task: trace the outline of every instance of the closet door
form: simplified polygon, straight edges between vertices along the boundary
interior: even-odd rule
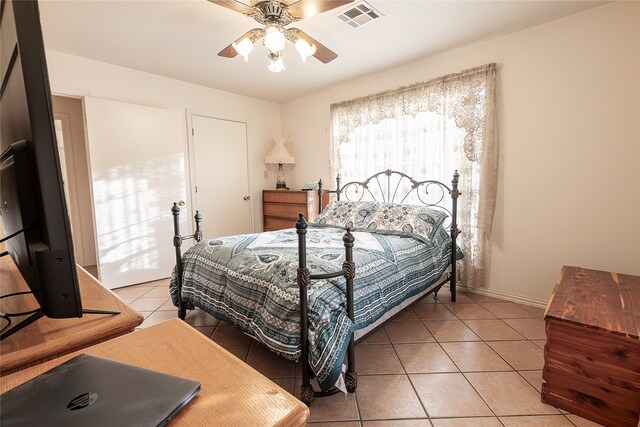
[[[250,199],[247,152],[247,126],[245,122],[237,121],[196,114],[191,114],[190,118],[192,136],[190,145],[193,213],[198,209],[203,217],[203,230],[205,238],[251,233],[252,202]]]
[[[172,245],[173,231],[171,209],[173,202],[186,199],[185,142],[186,129],[183,112],[87,97],[85,103],[96,234],[97,238],[98,268],[101,281],[110,288],[124,286],[169,277],[175,264],[174,249]],[[183,215],[183,233],[187,234],[190,230],[187,224],[187,215]]]

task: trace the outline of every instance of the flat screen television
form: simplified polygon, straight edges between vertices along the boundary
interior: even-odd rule
[[[82,317],[83,313],[72,242],[70,224],[66,204],[54,123],[51,95],[37,1],[2,1],[0,5],[0,62],[1,70],[0,105],[0,171],[2,234],[6,251],[3,255],[10,255],[40,306],[20,323],[11,327],[11,314],[2,313],[3,323],[0,339],[7,337],[28,324],[43,316],[54,318]]]

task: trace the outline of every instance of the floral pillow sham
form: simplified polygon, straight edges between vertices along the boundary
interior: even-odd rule
[[[334,201],[327,206],[314,223],[326,226],[334,226],[351,229],[355,231],[374,231],[384,234],[390,234],[403,235],[412,234],[423,240],[431,240],[437,230],[448,216],[445,212],[430,207],[368,201]]]
[[[368,201],[333,201],[323,209],[322,213],[316,219],[315,223],[323,225],[340,227],[353,229],[362,228],[366,228],[364,225],[365,218],[371,214],[378,202]]]
[[[433,208],[421,206],[389,203],[380,202],[376,204],[376,208],[371,214],[366,217],[362,228],[372,231],[389,234],[397,234],[402,235],[409,233],[416,235],[429,241],[448,216],[445,212]]]

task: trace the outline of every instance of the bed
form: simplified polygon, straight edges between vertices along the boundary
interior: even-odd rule
[[[353,181],[342,185],[338,176],[334,199],[311,224],[300,214],[294,228],[283,230],[202,240],[201,217],[196,213],[194,235],[182,236],[179,229],[179,206],[173,205],[175,234],[176,264],[170,284],[170,292],[180,318],[185,319],[186,309],[197,307],[231,324],[281,356],[299,363],[302,371],[301,400],[309,405],[315,396],[329,395],[339,391],[354,392],[357,386],[354,344],[410,304],[432,293],[436,294],[448,281],[453,302],[456,294],[456,261],[463,256],[455,241],[460,231],[457,226],[458,172],[454,173],[451,187],[435,180],[418,181],[401,172],[388,170],[376,174],[363,181]],[[181,255],[181,242],[193,238],[198,243]],[[314,376],[321,390],[315,391],[310,382]],[[320,180],[318,188],[320,202],[325,191]]]

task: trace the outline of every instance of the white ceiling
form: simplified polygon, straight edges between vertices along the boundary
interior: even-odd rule
[[[311,94],[352,78],[391,68],[471,43],[516,31],[598,6],[607,2],[587,1],[400,1],[395,0],[369,1],[371,5],[385,16],[356,29],[341,22],[336,15],[345,10],[347,5],[289,25],[300,28],[338,54],[338,58],[326,65],[310,57],[304,65],[290,42],[283,53],[286,70],[276,75],[267,70],[266,48],[257,43],[246,64],[241,56],[231,59],[216,56],[219,51],[250,29],[259,26],[253,19],[204,0],[160,1],[64,1],[40,0],[40,10],[46,48],[55,50],[274,102],[282,102]]]

